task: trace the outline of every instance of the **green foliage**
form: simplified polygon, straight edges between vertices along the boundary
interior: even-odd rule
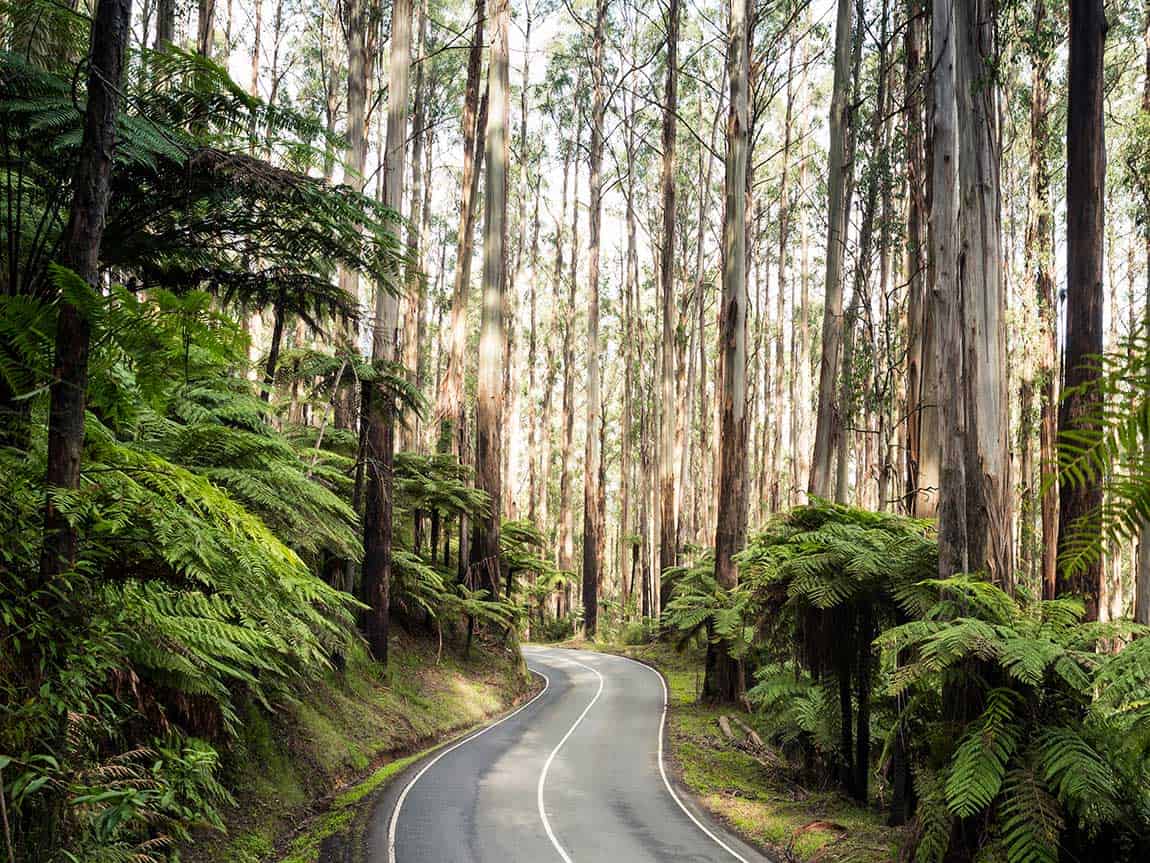
[[[1150,839],[1150,763],[1123,733],[1144,723],[1143,706],[1150,695],[1145,629],[1129,623],[1081,623],[1082,605],[1073,599],[1022,604],[993,585],[968,575],[951,579],[925,581],[941,597],[922,619],[891,628],[877,639],[892,667],[891,692],[910,695],[907,709],[929,732],[918,740],[921,762],[937,771],[943,798],[924,798],[919,814],[921,860],[938,860],[947,840],[940,837],[940,799],[951,818],[981,818],[993,825],[992,836],[1010,863],[1056,860],[1065,843],[1091,843],[1110,859],[1117,859]],[[939,713],[938,693],[976,709],[967,722]],[[1114,656],[1096,651],[1099,641],[1119,637],[1144,636]],[[1108,696],[1106,682],[1113,681],[1118,690]]]
[[[1096,360],[1100,374],[1097,380],[1082,384],[1076,392],[1097,396],[1089,412],[1077,427],[1060,431],[1057,482],[1073,489],[1096,484],[1102,487],[1104,495],[1101,509],[1081,517],[1060,540],[1059,566],[1066,575],[1075,575],[1101,560],[1104,549],[1130,541],[1150,519],[1150,330],[1144,325],[1120,341],[1113,352]]]
[[[93,328],[89,414],[79,490],[52,489],[52,501],[82,537],[75,569],[45,586],[37,582],[45,448],[44,425],[32,426],[28,450],[0,449],[0,530],[11,539],[0,554],[0,621],[17,665],[0,665],[4,707],[0,751],[9,753],[18,778],[6,788],[17,820],[32,818],[47,792],[63,793],[68,823],[66,850],[79,860],[161,859],[195,823],[220,827],[214,808],[228,798],[214,777],[218,760],[212,744],[178,736],[175,728],[222,742],[236,726],[238,701],[252,698],[269,708],[292,697],[301,682],[327,669],[329,654],[351,645],[354,600],[314,577],[307,561],[356,551],[355,516],[347,505],[318,479],[309,479],[307,463],[289,441],[272,430],[251,390],[226,374],[243,346],[237,330],[200,293],[176,296],[157,289],[145,300],[116,287],[99,296],[64,270],[53,272],[60,293],[83,309]],[[32,380],[47,380],[55,304],[19,297],[14,305],[25,319],[44,322],[8,348]],[[36,699],[24,698],[19,663],[34,659],[39,685]],[[69,743],[64,752],[44,744],[54,728],[64,728]],[[83,596],[83,614],[71,603]]]
[[[714,640],[724,642],[733,655],[742,656],[749,648],[753,634],[749,624],[754,608],[750,591],[743,584],[730,591],[722,587],[715,576],[713,556],[708,552],[691,565],[671,568],[665,571],[664,577],[672,586],[672,598],[663,611],[662,623],[678,633],[677,645],[682,648],[703,632]]]

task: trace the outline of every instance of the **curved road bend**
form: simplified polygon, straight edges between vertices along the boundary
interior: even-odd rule
[[[670,782],[659,757],[665,698],[662,680],[654,670],[625,658],[583,651],[524,647],[529,668],[547,679],[546,690],[515,713],[410,767],[390,785],[374,815],[367,836],[370,863],[650,863],[668,861],[700,863],[761,863],[767,859],[706,816]]]

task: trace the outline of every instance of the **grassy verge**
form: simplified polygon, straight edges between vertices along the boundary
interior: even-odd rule
[[[754,844],[767,848],[779,859],[807,863],[882,863],[897,860],[902,831],[886,826],[881,811],[858,806],[833,790],[805,788],[796,784],[780,761],[737,748],[720,730],[719,716],[736,717],[731,708],[721,709],[698,703],[703,680],[703,653],[697,649],[679,653],[664,643],[638,646],[606,645],[580,645],[572,644],[621,654],[652,664],[666,676],[671,694],[668,728],[672,766],[682,781],[711,813]],[[737,741],[746,735],[736,722],[731,722]],[[755,728],[755,718],[741,713],[737,718]]]
[[[501,712],[528,693],[533,686],[516,654],[476,648],[468,661],[446,651],[437,664],[435,644],[402,637],[392,644],[390,665],[386,672],[364,655],[350,657],[343,671],[334,671],[272,717],[255,709],[250,710],[225,780],[237,798],[237,806],[227,814],[228,834],[204,836],[183,855],[188,863],[264,863],[278,859],[287,863],[314,863],[336,846],[352,846],[349,836],[362,826],[372,797],[386,782],[437,742]]]

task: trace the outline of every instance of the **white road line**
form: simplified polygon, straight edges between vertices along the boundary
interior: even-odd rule
[[[550,680],[546,675],[535,669],[528,669],[544,680],[544,688],[531,699],[511,713],[499,720],[466,737],[438,754],[417,773],[403,789],[397,801],[389,824],[388,835],[388,863],[396,863],[396,846],[397,826],[401,810],[408,794],[421,777],[429,771],[440,759],[509,720],[541,698],[549,690]]]
[[[706,826],[689,810],[678,795],[669,779],[665,768],[663,748],[664,732],[668,708],[669,694],[665,678],[659,671],[651,666],[628,657],[617,654],[607,654],[629,661],[653,673],[659,678],[663,691],[663,709],[660,721],[658,736],[658,760],[660,773],[667,790],[678,806],[699,829],[734,858],[742,863],[751,863],[733,849]]]
[[[595,695],[588,704],[550,754],[543,767],[537,786],[537,797],[538,809],[546,832],[551,842],[565,863],[573,863],[572,859],[559,842],[551,826],[545,810],[543,793],[545,781],[551,765],[557,754],[597,701],[602,693],[604,685],[604,678],[597,670],[588,665],[566,657],[562,657],[563,661],[570,662],[594,673],[599,680],[598,688]]]

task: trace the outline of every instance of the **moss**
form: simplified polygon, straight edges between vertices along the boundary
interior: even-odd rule
[[[361,651],[347,657],[343,672],[330,672],[273,715],[252,705],[243,710],[241,736],[230,753],[227,780],[239,803],[226,817],[230,835],[203,836],[183,853],[187,863],[262,863],[279,858],[295,863],[314,863],[326,839],[353,830],[360,806],[417,756],[409,753],[475,724],[505,708],[528,688],[519,663],[504,650],[475,651],[472,660],[460,660],[446,651],[438,663],[435,645],[401,636],[393,643],[390,667],[385,671]],[[305,826],[284,849],[281,837],[296,830],[302,822]]]
[[[902,832],[885,826],[883,814],[876,809],[860,807],[836,793],[798,787],[778,771],[770,770],[749,754],[729,746],[719,733],[718,716],[732,711],[703,705],[697,700],[702,687],[703,654],[697,646],[680,653],[661,643],[640,646],[602,645],[598,648],[619,653],[654,664],[667,678],[671,706],[668,729],[671,759],[685,784],[709,811],[754,843],[772,848],[785,859],[826,863],[883,863],[897,859]],[[742,717],[753,725],[753,717]]]

